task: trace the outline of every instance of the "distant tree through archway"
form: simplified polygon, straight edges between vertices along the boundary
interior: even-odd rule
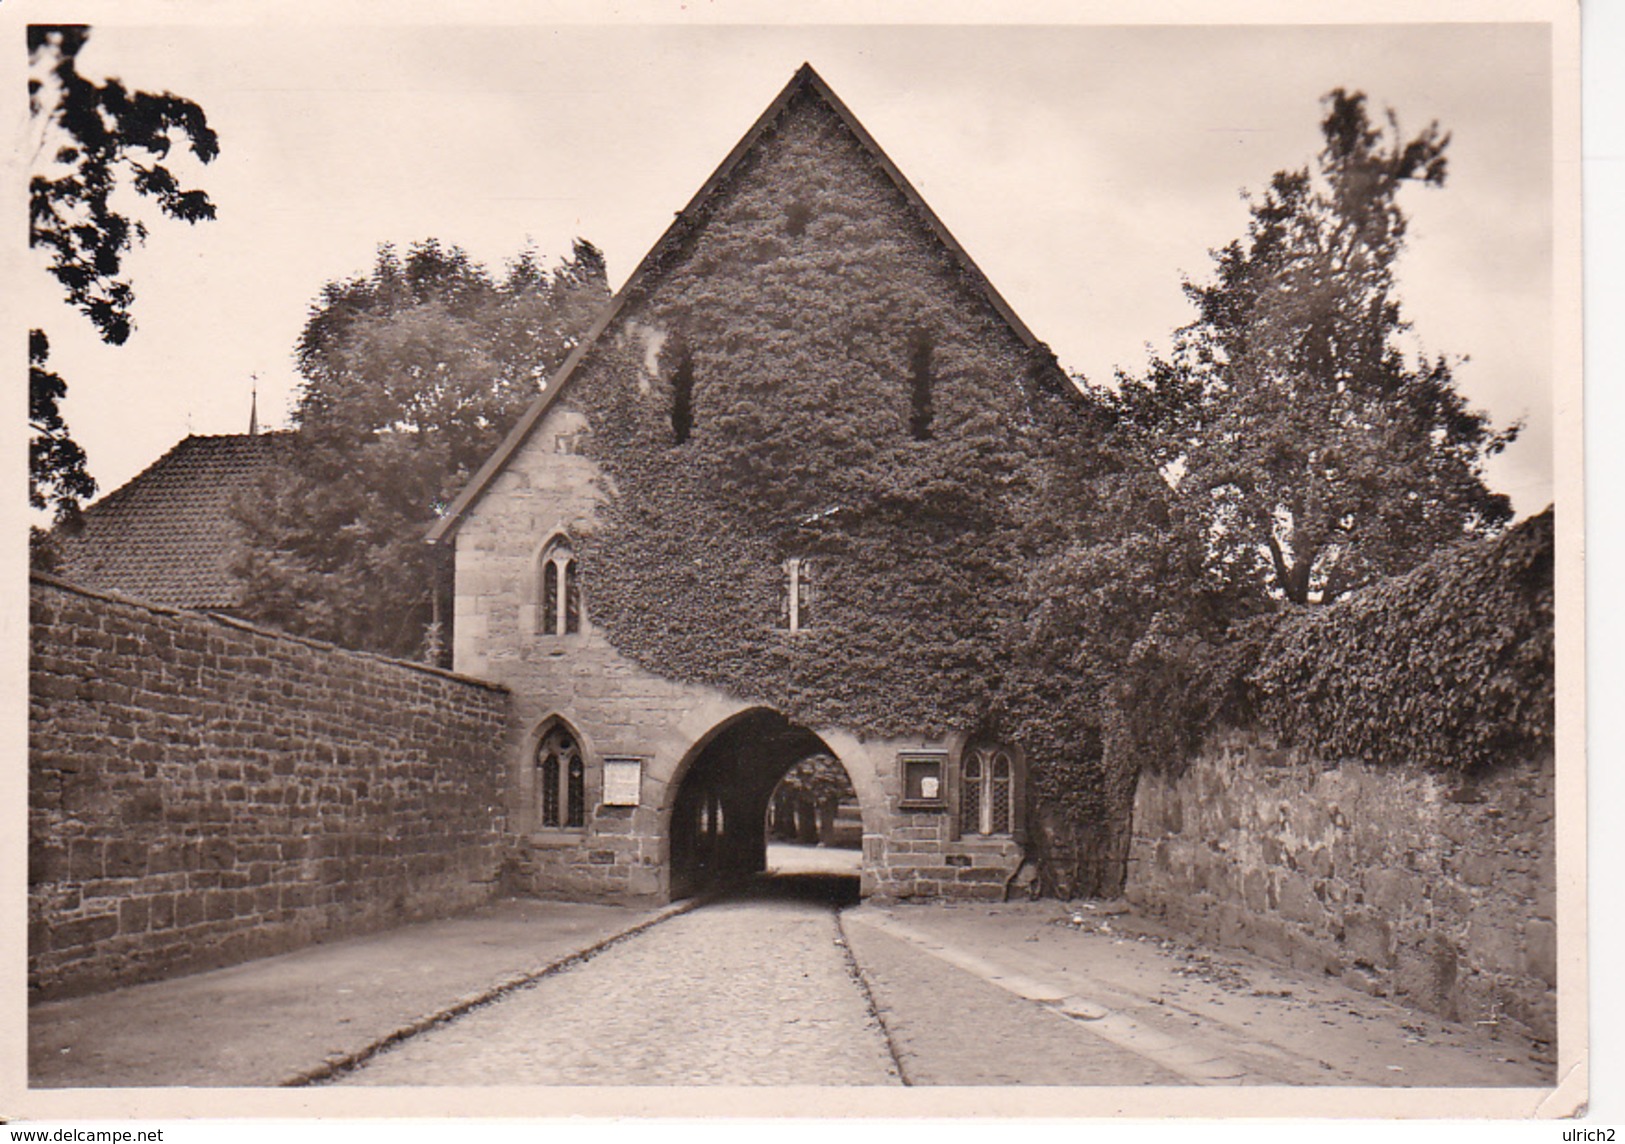
[[[734,717],[703,739],[680,773],[670,817],[671,890],[674,897],[686,896],[765,870],[771,801],[782,780],[795,769],[817,779],[819,795],[837,793],[830,807],[831,821],[842,798],[856,799],[852,784],[837,756],[817,734],[769,708],[753,708]]]

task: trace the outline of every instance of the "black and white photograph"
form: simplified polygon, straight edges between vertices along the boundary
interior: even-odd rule
[[[1581,446],[1579,12],[1555,3],[1426,11],[1027,8],[684,7],[38,3],[6,11],[13,235],[4,266],[19,404],[26,335],[28,508],[14,519],[14,743],[27,757],[8,769],[6,1118],[76,1124],[84,1117],[889,1116],[1537,1118],[1584,1115],[1588,1096],[1585,628]]]

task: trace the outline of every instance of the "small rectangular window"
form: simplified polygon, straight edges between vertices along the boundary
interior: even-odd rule
[[[803,560],[798,563],[796,588],[797,600],[797,613],[798,627],[810,627],[814,620],[814,601],[815,567],[810,560]]]

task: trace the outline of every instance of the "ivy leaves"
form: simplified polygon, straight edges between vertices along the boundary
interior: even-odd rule
[[[668,677],[704,682],[774,706],[802,722],[897,734],[970,728],[1017,704],[1020,621],[1028,606],[1023,562],[1050,446],[1026,422],[1026,349],[948,264],[931,232],[835,115],[810,98],[795,106],[714,200],[704,223],[664,256],[665,268],[628,322],[664,335],[654,369],[633,348],[597,348],[570,391],[595,428],[588,448],[608,478],[601,527],[581,556],[596,620],[622,651]],[[816,624],[794,634],[778,628],[784,560],[817,557]],[[929,439],[914,431],[929,406]]]
[[[1498,538],[1444,553],[1404,576],[1370,588],[1331,610],[1289,613],[1260,651],[1259,666],[1251,677],[1265,722],[1291,740],[1309,745],[1328,758],[1355,757],[1378,763],[1405,763],[1469,770],[1550,748],[1554,734],[1555,670],[1553,635],[1554,513],[1549,509]]]

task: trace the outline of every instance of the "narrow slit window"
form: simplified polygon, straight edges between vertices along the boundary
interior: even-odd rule
[[[909,427],[912,438],[922,441],[931,439],[934,415],[933,398],[933,345],[928,335],[918,331],[910,341],[910,408]]]
[[[566,797],[567,807],[566,826],[573,827],[585,826],[584,762],[578,749],[571,754],[568,762],[566,780]]]
[[[553,560],[545,560],[543,567],[543,585],[542,622],[544,634],[558,634],[558,616],[560,569]]]
[[[981,793],[983,784],[982,759],[979,752],[973,750],[966,753],[962,769],[961,829],[966,834],[982,834]]]
[[[694,367],[691,354],[685,350],[680,357],[672,378],[671,417],[674,443],[680,445],[689,439],[694,423],[693,403]]]
[[[571,559],[564,564],[563,577],[565,587],[563,604],[564,614],[564,630],[566,634],[577,634],[580,629],[580,592],[575,560]]]
[[[1010,833],[1012,824],[1011,769],[1009,756],[1001,750],[994,755],[990,785],[989,810],[986,833]]]

